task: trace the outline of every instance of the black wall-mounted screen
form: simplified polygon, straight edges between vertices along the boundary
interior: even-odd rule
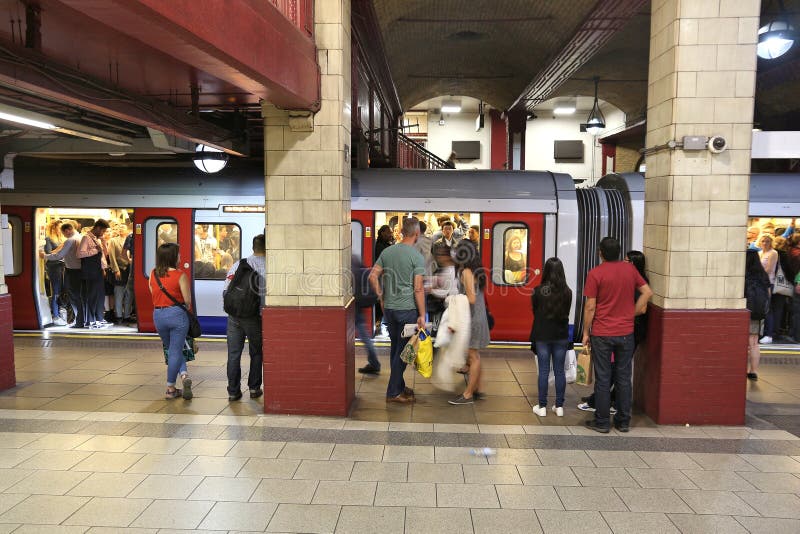
[[[456,153],[456,160],[475,160],[480,159],[480,141],[452,141],[452,151]]]
[[[583,141],[579,140],[556,140],[554,143],[554,159],[559,160],[570,160],[574,162],[582,162],[584,158],[584,148]]]

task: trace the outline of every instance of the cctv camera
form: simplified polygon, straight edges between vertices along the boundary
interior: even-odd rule
[[[713,153],[718,154],[723,152],[727,149],[728,145],[727,141],[724,137],[720,136],[713,136],[709,138],[707,146],[708,150]]]

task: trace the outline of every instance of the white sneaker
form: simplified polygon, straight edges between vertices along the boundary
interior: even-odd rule
[[[65,326],[68,324],[62,318],[58,317],[53,322],[54,325],[57,326]]]
[[[772,344],[773,340],[773,338],[769,336],[763,336],[759,341],[760,344]]]
[[[538,404],[532,408],[533,413],[540,417],[546,417],[547,413],[547,409],[546,406],[539,406]]]
[[[564,416],[564,412],[563,407],[557,407],[554,405],[552,406],[552,410],[558,417],[562,417]]]

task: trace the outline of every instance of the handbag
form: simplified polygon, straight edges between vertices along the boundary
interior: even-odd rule
[[[196,353],[199,352],[199,346],[196,341],[192,338],[187,336],[184,342],[182,350],[183,357],[186,362],[194,361]],[[164,356],[165,364],[168,364],[168,347],[162,345]]]
[[[192,338],[199,338],[202,334],[201,327],[197,316],[188,309],[184,304],[179,302],[168,292],[166,290],[158,277],[153,273],[159,287],[164,294],[173,302],[184,310],[189,320],[189,325],[188,336]]]
[[[774,289],[774,294],[779,295],[787,296],[791,297],[794,292],[794,285],[787,279],[779,261],[776,263],[776,271]]]

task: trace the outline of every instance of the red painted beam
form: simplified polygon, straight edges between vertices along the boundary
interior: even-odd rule
[[[320,102],[320,76],[314,41],[280,12],[272,3],[247,0],[114,0],[58,0],[63,4],[123,33],[197,68],[284,108],[318,110]]]

